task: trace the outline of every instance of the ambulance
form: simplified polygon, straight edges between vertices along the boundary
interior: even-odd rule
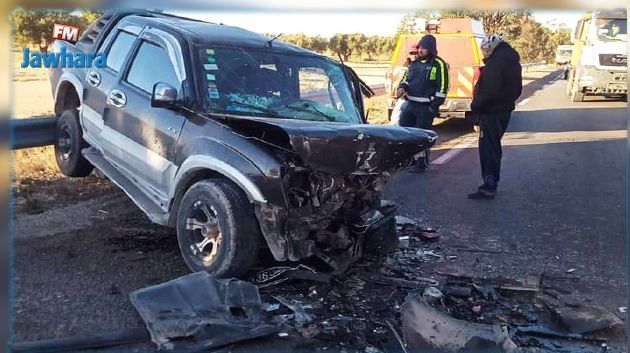
[[[436,37],[438,54],[449,65],[450,85],[446,101],[440,108],[439,118],[469,118],[470,106],[472,101],[474,85],[479,77],[483,57],[481,52],[480,45],[485,35],[481,21],[468,18],[451,18],[447,19],[435,20],[416,19],[416,28],[420,33],[400,35],[391,59],[391,65],[386,74],[386,88],[388,112],[390,117],[396,102],[395,95],[396,89],[406,70],[405,64],[410,50],[425,34],[431,34]]]

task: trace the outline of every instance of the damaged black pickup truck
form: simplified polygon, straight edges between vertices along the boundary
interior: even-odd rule
[[[117,184],[155,223],[175,227],[183,259],[193,271],[205,270],[217,276],[238,276],[248,270],[267,247],[277,261],[297,261],[313,256],[342,271],[366,249],[387,250],[396,239],[394,218],[397,206],[381,201],[382,187],[392,173],[412,165],[414,156],[433,145],[437,136],[431,131],[403,127],[367,125],[362,96],[370,91],[351,69],[324,56],[238,28],[151,12],[109,12],[92,25],[75,45],[56,41],[52,50],[74,53],[103,52],[107,54],[106,68],[51,68],[50,75],[58,122],[55,152],[59,169],[69,177],[88,176],[95,167]]]

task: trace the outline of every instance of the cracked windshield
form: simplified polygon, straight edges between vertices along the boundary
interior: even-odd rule
[[[331,60],[313,56],[259,50],[226,48],[202,48],[203,67],[207,83],[207,95],[209,110],[215,112],[289,119],[351,123],[360,123],[360,116],[354,104],[349,85],[340,66]]]

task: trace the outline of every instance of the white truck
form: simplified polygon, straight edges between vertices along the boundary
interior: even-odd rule
[[[625,8],[615,10],[599,10],[588,13],[579,21],[572,35],[572,41],[574,45],[572,56],[568,69],[568,80],[566,92],[574,102],[580,102],[584,100],[585,95],[600,95],[604,96],[617,95],[627,95],[627,12]]]

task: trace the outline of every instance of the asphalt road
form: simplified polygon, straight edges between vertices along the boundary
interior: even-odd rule
[[[505,137],[503,172],[498,197],[492,201],[473,201],[465,198],[480,182],[475,133],[459,121],[446,122],[435,127],[442,139],[434,154],[435,165],[425,174],[401,173],[387,185],[387,197],[402,203],[402,214],[439,226],[441,248],[446,255],[457,256],[456,260],[438,265],[436,271],[469,273],[476,276],[503,275],[513,277],[528,273],[546,273],[550,284],[582,300],[589,300],[616,312],[618,307],[625,306],[626,152],[626,102],[594,100],[572,104],[564,94],[564,82],[552,73],[529,86]],[[16,216],[14,246],[14,329],[18,340],[41,339],[143,326],[128,299],[129,293],[136,289],[166,281],[187,273],[172,230],[151,224],[121,192],[107,187],[93,199],[51,209],[39,214]]]
[[[552,75],[537,83],[538,90],[529,88],[513,115],[507,133],[503,139],[503,160],[498,197],[494,200],[467,200],[467,194],[474,191],[481,181],[475,133],[455,137],[448,143],[461,148],[437,149],[434,159],[445,163],[435,165],[425,174],[404,173],[396,177],[388,187],[389,196],[403,204],[403,214],[413,217],[420,217],[440,227],[442,232],[441,245],[459,259],[458,265],[445,271],[460,271],[477,276],[513,275],[531,273],[545,273],[556,286],[575,294],[579,300],[589,300],[617,312],[618,307],[626,306],[626,266],[624,250],[626,246],[626,195],[627,111],[626,102],[590,97],[583,103],[572,103],[564,93],[566,81]],[[452,127],[447,123],[436,128],[452,138]]]

